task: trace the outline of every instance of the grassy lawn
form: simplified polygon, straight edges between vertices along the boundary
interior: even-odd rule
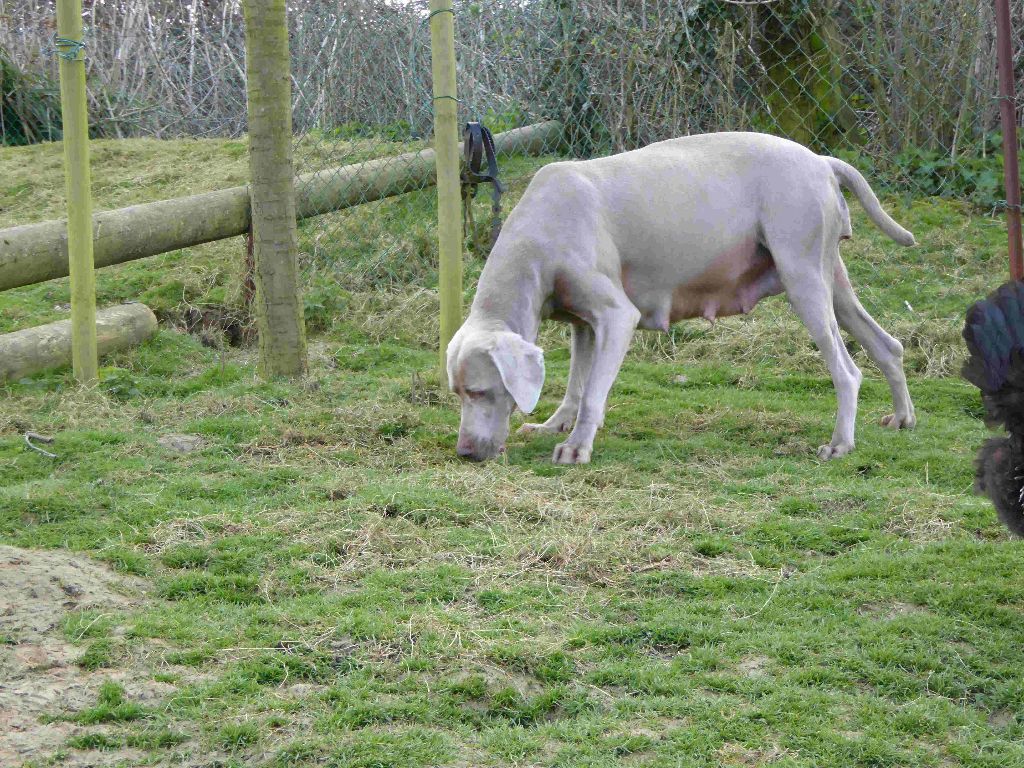
[[[880,373],[858,352],[865,374],[855,454],[824,465],[813,454],[831,432],[836,399],[819,356],[782,299],[768,300],[750,318],[683,324],[671,336],[639,335],[611,397],[608,417],[589,466],[558,469],[549,463],[554,437],[513,438],[503,462],[471,466],[454,458],[458,411],[437,384],[432,196],[418,193],[302,225],[311,349],[311,376],[302,383],[259,383],[252,348],[210,347],[171,326],[182,305],[237,304],[241,243],[221,243],[100,272],[100,304],[142,298],[166,321],[153,342],[104,361],[104,381],[92,392],[74,388],[66,371],[35,377],[0,389],[0,544],[89,554],[146,589],[146,597],[107,611],[70,609],[58,628],[91,692],[88,707],[51,707],[42,717],[69,725],[67,740],[30,765],[92,764],[389,768],[428,766],[1024,766],[1024,551],[1001,529],[989,504],[971,493],[973,453],[986,435],[977,392],[959,379],[961,321],[967,305],[1004,280],[1004,224],[950,201],[889,199],[889,209],[916,234],[921,246],[906,251],[885,240],[853,205],[855,237],[842,251],[865,305],[903,344],[920,426],[912,433],[891,433],[875,423],[890,407]],[[245,182],[243,142],[99,142],[94,158],[98,209]],[[0,227],[58,216],[61,204],[60,147],[0,150]],[[66,316],[66,280],[0,294],[0,332]],[[538,414],[545,418],[559,402],[569,368],[565,329],[544,331],[549,376]],[[54,434],[56,461],[25,449],[22,432]],[[157,441],[175,433],[201,436],[200,450],[176,454]],[[508,172],[523,177],[540,161],[518,160]],[[480,194],[477,221],[486,229],[488,196]],[[481,265],[469,260],[467,298]],[[18,649],[19,636],[3,634],[4,647]],[[137,697],[139,684],[160,694]]]

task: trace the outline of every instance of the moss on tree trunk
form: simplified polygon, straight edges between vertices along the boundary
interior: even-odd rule
[[[813,11],[806,9],[789,12],[775,6],[766,5],[758,9],[763,45],[761,60],[766,69],[769,82],[765,99],[770,113],[770,129],[796,141],[819,149],[834,146],[844,138],[851,140],[847,130],[854,124],[853,116],[843,94],[841,83],[840,37],[830,3],[818,3]]]

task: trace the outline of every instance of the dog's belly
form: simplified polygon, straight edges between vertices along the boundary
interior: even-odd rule
[[[781,293],[783,289],[770,252],[758,243],[749,243],[729,250],[712,259],[706,268],[697,275],[687,274],[684,269],[675,270],[665,267],[640,279],[632,273],[636,271],[625,264],[622,272],[623,286],[633,303],[641,311],[640,328],[667,331],[670,324],[684,319],[700,317],[713,321],[718,317],[749,313],[761,299]]]

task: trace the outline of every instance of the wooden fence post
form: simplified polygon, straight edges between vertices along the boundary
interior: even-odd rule
[[[54,40],[59,61],[67,215],[68,261],[71,289],[72,358],[74,376],[81,384],[92,384],[98,379],[95,291],[91,190],[89,160],[89,123],[88,119],[81,0],[57,0],[57,36]]]
[[[437,176],[438,208],[440,331],[439,349],[442,375],[444,380],[446,348],[462,321],[462,219],[459,169],[458,102],[456,96],[456,65],[454,43],[454,13],[451,0],[429,0],[434,108],[434,135]]]
[[[299,282],[294,173],[293,165],[290,64],[285,0],[244,0],[247,86],[250,150],[251,200],[256,292],[254,305],[259,341],[261,375],[266,378],[303,375],[307,369],[304,317]]]
[[[1004,155],[1004,180],[1006,192],[1007,221],[1009,241],[1010,274],[1013,280],[1024,280],[1024,246],[1022,242],[1021,199],[1016,118],[1015,81],[1013,56],[1012,27],[1009,4],[1009,0],[996,0],[997,43],[998,53],[999,93]]]

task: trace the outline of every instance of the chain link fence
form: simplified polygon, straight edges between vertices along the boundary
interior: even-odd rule
[[[602,156],[684,134],[721,130],[757,130],[781,135],[854,163],[880,192],[904,199],[942,197],[964,200],[980,213],[997,211],[1002,197],[993,11],[987,0],[461,0],[454,4],[461,117],[481,120],[497,134],[552,119],[564,124],[562,134],[531,154],[500,158],[507,213],[539,166],[557,159]],[[347,180],[366,203],[307,219],[299,226],[308,319],[313,331],[330,325],[354,293],[432,287],[436,279],[436,198],[428,179],[411,181],[400,194],[379,198],[379,179],[348,167],[371,159],[392,158],[372,171],[400,175],[430,148],[432,115],[428,13],[424,0],[290,0],[296,171]],[[244,42],[239,3],[208,0],[87,0],[85,6],[94,133],[103,137],[238,137],[245,132]],[[42,94],[26,123],[36,139],[60,135],[45,94],[55,67],[49,52],[53,0],[0,0],[0,60],[8,92],[17,72]],[[489,248],[490,195],[471,198],[474,215],[467,235],[471,279]],[[862,267],[884,290],[912,276],[909,255],[896,265],[877,260]],[[5,96],[3,139],[12,142],[28,108]],[[1014,0],[1015,29],[1024,30],[1024,0]],[[1020,34],[1015,40],[1018,81],[1024,80]],[[901,303],[868,293],[866,303],[894,307]],[[953,269],[948,291],[957,290]],[[419,312],[433,305],[424,297]]]
[[[902,200],[941,197],[965,201],[978,213],[996,213],[1004,196],[1000,162],[994,17],[985,0],[860,0],[855,2],[782,0],[776,2],[571,0],[455,2],[461,117],[481,120],[497,133],[554,118],[565,126],[564,134],[536,156],[502,159],[506,211],[519,197],[537,166],[557,159],[596,157],[684,134],[723,130],[754,130],[778,134],[856,164],[880,193]],[[314,39],[323,50],[354,52],[337,63],[333,56],[301,60],[314,46],[294,46],[295,76],[326,65],[333,84],[317,105],[319,124],[296,141],[301,166],[320,169],[424,147],[431,125],[429,42],[426,2],[378,5],[373,13],[352,10],[331,19],[294,12],[295,40]],[[309,318],[334,317],[339,290],[391,289],[433,285],[435,264],[434,196],[429,189],[309,220],[302,227]],[[954,319],[968,266],[952,259],[941,294],[917,297],[918,276],[934,264],[915,262],[915,254],[876,250],[850,264],[866,305],[906,338],[955,337]],[[474,224],[467,236],[469,276],[476,273],[489,246],[489,195],[473,198]],[[930,370],[948,370],[948,360],[920,362]],[[1024,3],[1015,4],[1014,18],[1024,29]],[[941,332],[923,327],[945,312]],[[925,317],[912,307],[919,300],[930,309]],[[429,301],[417,308],[428,316]]]

